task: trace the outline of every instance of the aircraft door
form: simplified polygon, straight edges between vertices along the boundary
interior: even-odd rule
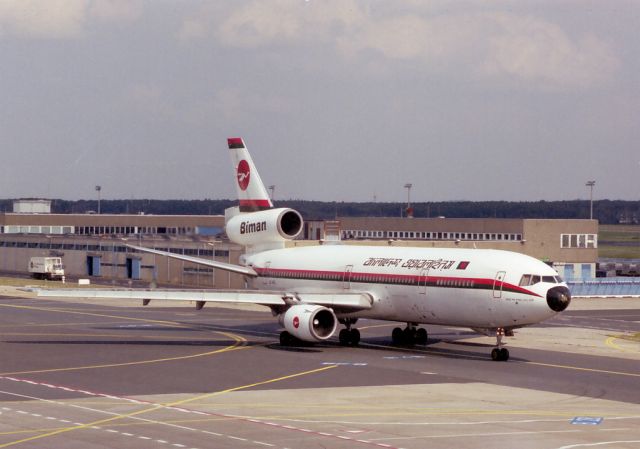
[[[418,293],[422,295],[426,295],[428,276],[429,269],[422,269],[419,276],[418,283]]]
[[[271,278],[270,277],[270,270],[271,262],[267,261],[264,266],[264,269],[262,277],[262,283],[265,287],[269,285],[273,282]]]
[[[353,269],[353,265],[347,265],[344,272],[343,277],[343,289],[346,290],[350,289],[352,271]]]
[[[493,285],[493,299],[497,299],[501,298],[502,294],[503,284],[504,278],[505,280],[506,272],[504,271],[499,271],[496,275]]]

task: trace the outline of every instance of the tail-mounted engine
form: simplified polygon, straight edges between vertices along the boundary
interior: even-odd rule
[[[303,220],[300,214],[295,210],[288,208],[278,208],[255,212],[236,215],[229,219],[226,224],[226,232],[229,239],[235,243],[246,246],[250,246],[282,242],[295,239],[302,231],[303,227]]]
[[[308,305],[300,304],[292,306],[283,313],[279,315],[280,324],[293,336],[300,340],[308,342],[317,342],[329,339],[335,331],[337,326],[337,319],[332,310],[320,305]]]

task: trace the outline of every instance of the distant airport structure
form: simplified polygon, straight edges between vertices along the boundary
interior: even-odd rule
[[[339,217],[337,225],[329,225],[339,229],[340,240],[350,243],[365,241],[376,241],[383,244],[407,244],[415,246],[499,249],[523,253],[544,261],[554,266],[560,275],[568,279],[595,277],[595,272],[598,255],[598,220],[565,219],[561,220],[548,219],[444,218],[421,218]],[[308,233],[311,238],[318,238],[322,233],[322,227],[331,222],[316,222]]]
[[[28,274],[27,265],[31,257],[58,256],[63,258],[68,278],[86,278],[104,281],[127,281],[145,286],[150,284],[210,288],[243,288],[244,280],[241,276],[164,257],[135,252],[125,245],[131,244],[237,264],[244,248],[230,242],[224,233],[224,215],[164,215],[50,214],[50,200],[19,200],[14,205],[14,213],[0,213],[0,271],[7,273]],[[338,240],[350,245],[369,244],[407,246],[485,248],[501,249],[527,254],[549,263],[566,279],[587,279],[596,276],[598,221],[592,220],[414,218],[365,218],[341,217],[336,220],[320,221],[306,221],[303,239],[289,243],[293,245],[333,244]]]
[[[13,202],[13,213],[51,213],[51,200],[39,199],[21,199]]]

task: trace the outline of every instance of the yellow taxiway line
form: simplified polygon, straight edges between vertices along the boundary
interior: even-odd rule
[[[2,444],[0,444],[0,448],[4,448],[69,432],[88,428],[143,414],[148,413],[168,407],[173,407],[208,398],[232,392],[268,384],[325,371],[335,368],[339,365],[329,365],[324,367],[292,374],[227,389],[196,396],[194,397],[163,404],[159,404],[139,411],[123,414],[113,417],[99,420],[81,425],[73,426],[60,429],[42,434]]]

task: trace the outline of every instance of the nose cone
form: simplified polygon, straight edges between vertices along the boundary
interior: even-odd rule
[[[570,303],[571,299],[571,294],[568,288],[563,286],[557,286],[549,289],[546,296],[548,305],[553,311],[558,312],[562,312],[567,308]]]

